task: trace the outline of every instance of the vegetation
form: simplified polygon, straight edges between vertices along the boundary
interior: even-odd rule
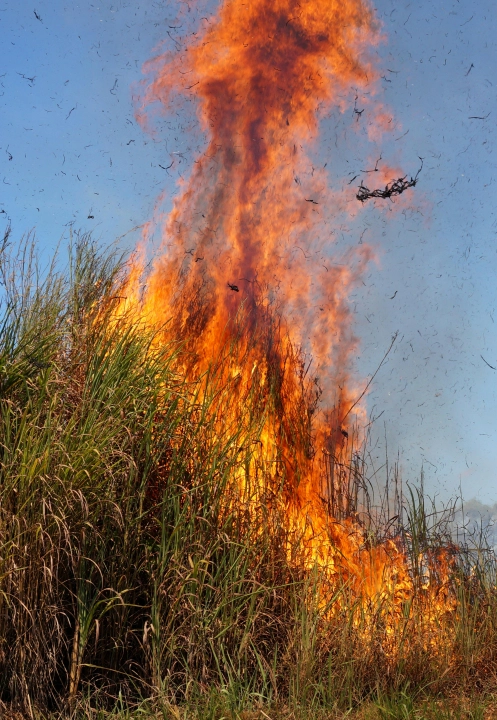
[[[440,647],[430,652],[420,641],[423,618],[406,604],[398,632],[410,638],[393,657],[384,652],[384,616],[352,595],[345,581],[324,598],[318,570],[301,561],[298,537],[290,533],[275,496],[279,488],[258,483],[248,506],[240,492],[240,476],[248,482],[263,425],[256,391],[244,398],[242,415],[232,419],[233,387],[214,369],[193,380],[182,371],[180,342],[157,342],[157,333],[114,311],[126,277],[126,266],[113,254],[100,255],[85,236],[72,246],[68,272],[38,272],[33,246],[27,241],[18,252],[10,252],[7,236],[1,249],[0,398],[0,706],[8,718],[18,712],[30,717],[132,717],[278,719],[313,717],[400,718],[481,718],[495,688],[497,666],[495,566],[491,554],[456,550],[449,583],[455,609],[440,616]],[[451,542],[426,507],[422,493],[413,491],[405,505],[404,527],[396,529],[422,593],[424,556]],[[380,542],[380,531],[369,523],[370,543]]]

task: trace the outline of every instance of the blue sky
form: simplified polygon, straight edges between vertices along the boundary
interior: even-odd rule
[[[354,113],[331,112],[324,117],[316,156],[327,160],[330,184],[341,191],[352,176],[379,157],[414,174],[425,158],[419,184],[402,212],[392,205],[367,206],[354,221],[339,227],[340,248],[359,243],[361,238],[374,246],[378,258],[351,299],[361,344],[356,367],[359,378],[373,374],[395,331],[400,335],[368,398],[369,409],[380,417],[374,425],[372,459],[380,466],[384,458],[386,437],[390,461],[399,453],[405,479],[415,480],[424,464],[428,490],[446,495],[461,487],[464,495],[491,502],[497,501],[497,373],[482,360],[497,368],[497,241],[496,192],[497,50],[496,46],[497,10],[491,0],[476,3],[378,0],[375,4],[386,40],[377,50],[383,85],[382,101],[391,108],[398,130],[376,147],[353,131]],[[132,248],[140,232],[131,230],[150,219],[160,192],[165,191],[165,210],[202,146],[201,133],[184,130],[195,118],[171,117],[159,123],[155,136],[145,135],[134,119],[133,96],[141,79],[141,66],[169,36],[179,5],[172,2],[69,2],[65,0],[0,0],[0,212],[0,232],[10,220],[16,239],[33,227],[46,258],[61,241],[64,247],[70,227],[92,231],[103,246],[124,233],[123,246]],[[201,4],[181,4],[184,18],[194,27]]]

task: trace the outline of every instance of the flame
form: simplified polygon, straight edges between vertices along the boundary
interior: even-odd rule
[[[387,635],[392,638],[416,589],[405,550],[393,538],[371,547],[364,527],[357,521],[357,498],[351,500],[354,418],[364,412],[350,376],[351,357],[357,346],[347,297],[372,253],[364,246],[335,263],[328,224],[342,206],[327,188],[324,170],[316,168],[311,157],[322,111],[334,106],[344,109],[344,92],[373,83],[377,75],[367,53],[381,38],[373,9],[368,0],[229,0],[176,50],[156,57],[144,68],[152,76],[138,118],[145,124],[149,107],[159,102],[164,111],[186,112],[189,102],[194,102],[208,142],[176,200],[165,225],[161,252],[143,281],[146,258],[138,253],[132,264],[126,294],[117,313],[133,311],[136,319],[163,330],[163,337],[181,338],[183,371],[193,379],[214,366],[220,383],[229,386],[233,401],[225,422],[242,423],[247,397],[260,412],[261,428],[250,466],[235,478],[241,499],[256,507],[255,499],[271,497],[272,508],[282,512],[288,529],[288,555],[291,561],[297,543],[305,566],[321,568],[324,588],[345,583],[353,597],[362,599],[364,608],[385,604]],[[438,572],[438,583],[427,582],[423,590],[428,623],[452,608],[448,587],[450,558],[437,558],[428,564]],[[374,133],[380,134],[392,120],[379,105]],[[284,481],[284,492],[274,491]]]
[[[245,5],[238,1],[224,4],[218,16],[207,21],[202,32],[181,51],[157,57],[145,68],[155,76],[145,98],[145,105],[158,99],[168,110],[178,95],[197,98],[202,127],[210,136],[208,148],[196,162],[190,181],[176,202],[167,224],[166,241],[174,244],[157,264],[150,278],[146,312],[163,319],[181,276],[182,295],[189,298],[202,286],[202,343],[211,348],[242,302],[251,307],[250,322],[257,320],[256,304],[276,304],[286,320],[292,345],[306,347],[320,373],[334,373],[334,387],[346,385],[347,359],[355,345],[347,302],[348,290],[356,278],[349,259],[341,266],[328,266],[329,242],[321,221],[333,212],[333,198],[328,194],[324,174],[313,167],[307,153],[313,136],[317,135],[319,110],[338,102],[338,93],[351,85],[365,85],[375,74],[370,64],[360,59],[363,51],[378,39],[372,7],[364,0],[349,2],[266,2],[262,0]],[[182,337],[192,318],[192,308],[183,307],[180,317]],[[356,260],[359,266],[369,259],[365,250]]]

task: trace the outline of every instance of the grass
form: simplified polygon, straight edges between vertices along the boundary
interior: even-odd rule
[[[364,702],[360,708],[342,711],[321,707],[274,705],[270,706],[259,704],[252,705],[250,710],[233,710],[228,698],[216,692],[210,696],[187,706],[177,706],[166,701],[146,702],[131,707],[119,697],[113,710],[95,707],[95,703],[89,704],[82,704],[73,711],[73,717],[92,720],[310,720],[377,720],[480,720],[492,720],[495,716],[495,704],[466,698],[457,700],[433,700],[416,702],[409,696],[403,693],[390,697]],[[38,715],[52,720],[66,716],[59,713],[46,716]],[[21,715],[13,712],[6,716],[11,720],[20,720]]]
[[[389,655],[388,596],[365,605],[344,574],[324,582],[319,566],[308,562],[300,535],[287,523],[288,497],[312,452],[312,420],[316,402],[304,380],[290,386],[270,360],[277,356],[278,336],[267,323],[248,340],[235,335],[207,370],[185,372],[189,352],[181,338],[163,328],[150,329],[116,308],[126,280],[126,265],[113,254],[99,254],[86,236],[71,247],[68,272],[38,272],[34,246],[27,241],[13,252],[6,237],[0,251],[1,313],[0,332],[0,698],[5,716],[126,718],[308,718],[483,718],[495,691],[497,602],[494,559],[489,553],[453,547],[447,527],[427,505],[422,489],[407,494],[394,530],[371,510],[363,527],[364,539],[372,549],[393,536],[408,558],[414,589],[393,626],[397,651]],[[250,385],[240,384],[229,369],[249,361],[248,345],[262,343],[267,361],[264,383],[256,368]],[[451,609],[427,625],[427,572],[436,591],[451,597]],[[269,465],[260,452],[261,436],[269,427],[275,438],[276,454]],[[348,466],[354,500],[350,515],[357,505],[357,484],[365,485],[365,465]],[[298,393],[290,415],[282,406],[282,393]],[[277,455],[284,436],[286,446],[295,449],[290,461]],[[439,555],[443,551],[452,558],[442,579]]]

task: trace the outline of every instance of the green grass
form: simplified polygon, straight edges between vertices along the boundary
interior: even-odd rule
[[[495,687],[497,606],[494,563],[489,553],[456,553],[450,584],[458,610],[440,621],[440,635],[447,643],[439,654],[423,648],[424,617],[407,601],[397,632],[405,638],[394,661],[383,652],[386,633],[381,607],[365,611],[344,581],[328,593],[328,612],[323,612],[322,587],[318,569],[305,566],[297,536],[291,535],[282,514],[288,494],[312,450],[312,418],[316,401],[303,381],[291,417],[280,408],[285,383],[270,362],[267,383],[257,381],[241,389],[226,370],[248,360],[247,344],[235,336],[206,372],[185,374],[189,350],[181,340],[162,328],[151,330],[115,312],[126,278],[126,266],[114,255],[97,253],[88,237],[73,244],[67,272],[38,272],[33,246],[27,241],[14,253],[5,240],[0,255],[0,697],[3,707],[30,717],[66,717],[263,718],[350,717],[447,719],[439,698],[469,697],[457,718],[478,718]],[[447,532],[428,510],[422,492],[413,491],[407,502],[403,540],[421,595],[424,569],[418,560],[448,543]],[[277,458],[268,469],[259,451],[263,426],[297,449],[290,461]],[[256,328],[250,342],[263,342],[267,359],[274,356],[277,339],[267,322],[258,337]],[[373,527],[371,514],[368,543],[379,542],[381,528]],[[367,639],[360,628],[372,612],[374,619]],[[286,548],[292,545],[292,563]]]
[[[312,720],[492,720],[495,716],[496,705],[490,701],[472,700],[467,698],[457,699],[445,699],[416,701],[404,692],[373,701],[366,701],[358,708],[342,711],[335,709],[297,705],[264,705],[260,703],[253,703],[249,709],[241,710],[233,709],[228,698],[221,693],[216,692],[195,702],[179,706],[162,699],[152,702],[146,701],[138,705],[129,706],[122,698],[118,698],[114,708],[110,710],[95,706],[94,698],[92,703],[81,703],[72,711],[72,717],[80,720]],[[37,714],[38,720],[59,720],[68,716],[63,713]]]

